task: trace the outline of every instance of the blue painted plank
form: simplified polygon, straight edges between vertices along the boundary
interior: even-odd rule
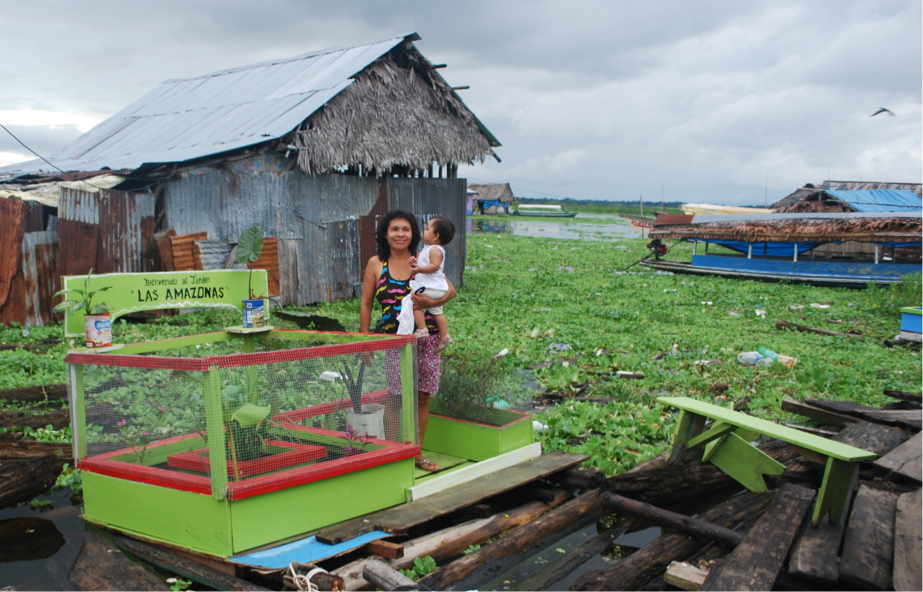
[[[344,553],[360,547],[372,541],[393,535],[380,530],[376,530],[334,545],[328,545],[317,541],[314,536],[292,542],[272,548],[232,557],[228,560],[238,564],[268,569],[282,569],[288,567],[294,560],[303,563],[312,563]]]

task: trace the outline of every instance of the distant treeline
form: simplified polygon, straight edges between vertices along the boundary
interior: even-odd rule
[[[639,215],[641,211],[639,201],[609,201],[565,198],[559,199],[517,197],[516,202],[526,204],[553,204],[562,206],[573,212],[607,214],[626,214]],[[644,201],[644,215],[653,217],[655,213],[663,211],[673,214],[683,213],[679,208],[684,202],[675,201],[669,202],[650,202]]]

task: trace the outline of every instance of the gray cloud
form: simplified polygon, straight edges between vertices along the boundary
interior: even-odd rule
[[[417,31],[424,39],[417,45],[431,60],[450,64],[443,73],[452,84],[472,86],[461,96],[505,145],[498,151],[504,162],[462,168],[471,179],[512,182],[514,187],[579,198],[636,199],[638,194],[658,197],[664,180],[668,199],[736,203],[762,203],[766,173],[771,201],[803,184],[825,179],[921,181],[922,68],[921,57],[921,5],[912,0],[799,2],[667,1],[643,2],[426,2],[307,2],[295,0],[192,2],[187,0],[132,4],[112,1],[73,3],[35,1],[6,7],[0,18],[7,35],[1,67],[0,109],[36,109],[109,115],[169,78],[179,78],[332,46],[342,46]],[[51,153],[70,141],[64,129],[30,130]],[[892,109],[898,117],[867,117],[881,105]]]

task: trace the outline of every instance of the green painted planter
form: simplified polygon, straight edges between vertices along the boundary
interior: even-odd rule
[[[150,485],[93,473],[83,473],[86,520],[100,526],[137,534],[143,537],[219,557],[228,557],[254,548],[290,538],[357,516],[404,503],[406,499],[405,489],[413,485],[414,459],[408,459],[236,501],[216,500],[211,496]]]
[[[423,448],[430,451],[475,461],[481,461],[533,444],[533,429],[530,415],[508,410],[483,408],[493,425],[445,417],[438,399],[430,399],[430,416]]]

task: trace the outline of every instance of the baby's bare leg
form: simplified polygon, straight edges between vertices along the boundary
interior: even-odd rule
[[[421,309],[417,309],[419,310],[414,310],[414,317],[415,325],[417,329],[426,329],[425,318],[425,311]]]
[[[445,315],[433,315],[434,320],[439,332],[440,338],[443,339],[448,336],[447,321]]]

